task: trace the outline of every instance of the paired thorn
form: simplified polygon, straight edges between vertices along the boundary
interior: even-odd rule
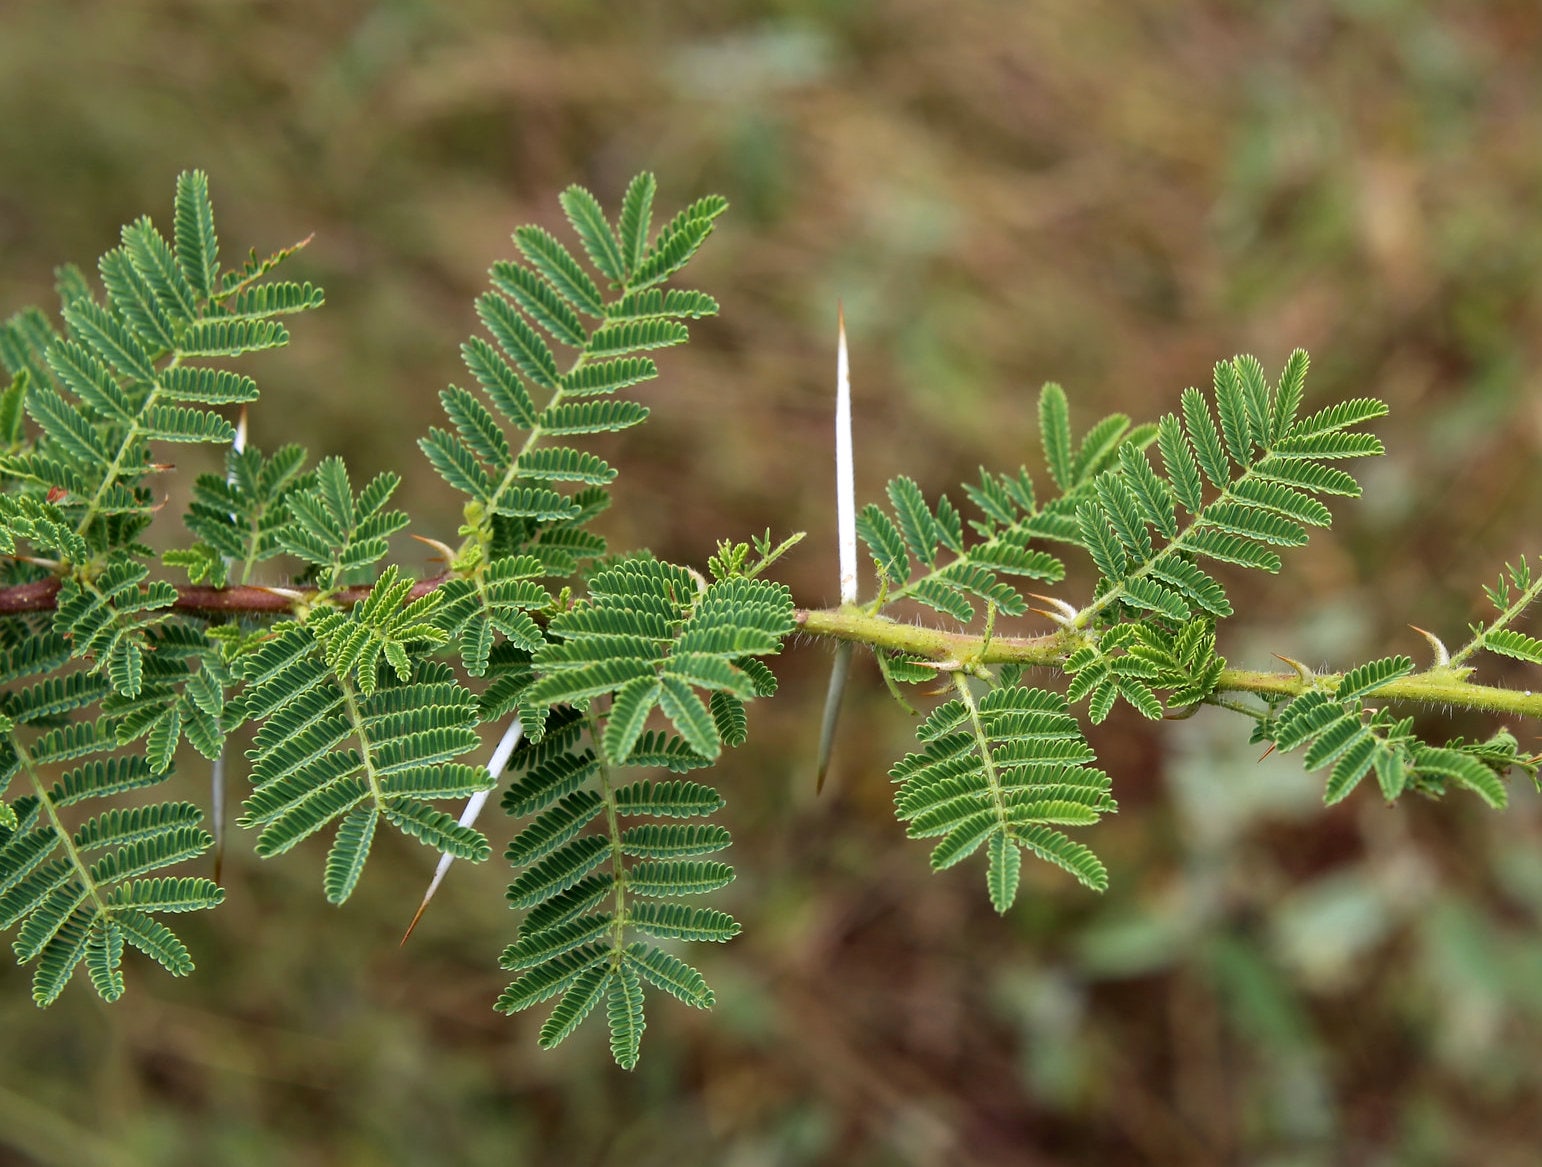
[[[839,590],[842,605],[853,604],[857,601],[857,546],[849,357],[842,304],[838,304],[837,390],[835,428],[837,518],[839,553]],[[822,721],[817,768],[816,793],[821,792],[828,773],[842,698],[848,679],[853,651],[852,643],[844,642],[837,648]]]
[[[1043,601],[1052,606],[1053,611],[1035,607],[1033,611],[1048,618],[1063,627],[1069,627],[1081,616],[1078,608],[1059,598],[1038,593],[1029,593],[1032,597]]]

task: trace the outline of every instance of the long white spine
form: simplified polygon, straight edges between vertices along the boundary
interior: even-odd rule
[[[851,397],[849,360],[843,309],[838,308],[837,398],[835,427],[837,512],[840,576],[838,583],[842,605],[855,603],[857,598],[857,551]],[[853,652],[852,643],[843,642],[837,646],[822,719],[816,777],[816,792],[821,791],[828,773],[842,699],[849,675]]]
[[[836,474],[840,580],[840,599],[842,604],[855,603],[857,596],[857,543],[855,509],[854,466],[849,360],[843,310],[838,310],[837,408],[836,413]]]
[[[510,757],[522,738],[522,723],[516,716],[507,728],[487,766],[490,778],[496,783],[507,764]],[[402,939],[403,944],[416,926],[424,911],[436,893],[454,859],[450,853],[443,853],[418,910]],[[492,789],[473,794],[469,799],[458,821],[462,827],[473,826],[491,793]]]

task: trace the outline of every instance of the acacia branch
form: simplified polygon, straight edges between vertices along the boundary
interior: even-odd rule
[[[956,667],[1013,663],[1029,667],[1060,667],[1081,637],[1065,630],[1032,637],[980,636],[906,624],[851,608],[797,610],[794,618],[802,631],[814,636],[892,650]],[[1465,679],[1467,669],[1435,668],[1391,681],[1375,690],[1377,701],[1420,703],[1542,720],[1542,694],[1471,683]],[[212,587],[180,584],[171,610],[187,612],[268,615],[288,614],[324,598],[342,607],[368,598],[372,585],[359,585],[331,591],[255,586]],[[1216,692],[1245,692],[1270,700],[1288,700],[1317,686],[1333,692],[1343,674],[1318,674],[1309,679],[1294,671],[1279,673],[1226,668],[1220,675]],[[50,578],[0,589],[0,615],[50,611],[56,608],[61,579]],[[408,596],[412,600],[429,593],[452,577],[442,574],[417,581]]]

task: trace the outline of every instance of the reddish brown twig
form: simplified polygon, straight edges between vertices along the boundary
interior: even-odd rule
[[[321,594],[318,589],[273,588],[260,586],[236,586],[221,588],[183,584],[177,588],[178,595],[172,610],[192,612],[268,613],[277,614],[292,611],[298,605],[313,601]],[[50,611],[56,607],[61,581],[56,576],[47,579],[0,589],[0,615]],[[330,595],[331,601],[341,606],[348,606],[370,595],[371,585],[342,588]],[[448,579],[448,575],[442,574],[416,582],[409,595],[412,600],[432,591]]]

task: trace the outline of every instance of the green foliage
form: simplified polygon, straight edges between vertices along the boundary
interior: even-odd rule
[[[739,577],[707,584],[688,570],[645,557],[620,562],[590,578],[588,602],[555,616],[547,627],[551,639],[536,652],[533,663],[540,677],[524,695],[531,707],[584,703],[604,694],[612,695],[604,737],[605,755],[616,765],[628,763],[653,710],[659,707],[690,748],[705,759],[716,759],[723,743],[717,722],[696,689],[737,704],[774,690],[774,680],[751,658],[776,651],[794,626],[792,598],[783,586]]]
[[[131,225],[98,265],[101,293],[75,268],[60,270],[61,332],[37,309],[25,309],[0,326],[0,360],[13,378],[0,403],[5,449],[0,455],[0,550],[17,557],[10,579],[23,584],[59,580],[53,617],[27,619],[3,642],[4,788],[19,778],[23,789],[0,813],[0,927],[18,927],[15,949],[20,961],[37,961],[33,995],[41,1005],[52,1002],[81,963],[101,996],[114,1000],[125,990],[121,962],[126,943],[180,976],[193,968],[188,950],[155,914],[213,907],[223,895],[207,878],[152,874],[200,855],[211,844],[196,808],[178,802],[106,808],[70,827],[71,808],[117,798],[164,781],[177,743],[184,734],[206,753],[219,751],[226,674],[218,652],[170,613],[178,594],[170,583],[149,578],[148,551],[138,539],[162,504],[153,477],[166,469],[151,443],[229,442],[236,432],[226,417],[209,409],[255,399],[251,378],[199,363],[202,357],[228,358],[286,342],[288,332],[271,317],[320,303],[320,292],[265,281],[271,268],[222,274],[205,177],[191,172],[178,179],[171,243],[145,218]],[[144,737],[145,753],[122,753],[121,747]],[[71,657],[86,661],[85,672],[65,667]]]
[[[1385,414],[1383,402],[1359,398],[1298,420],[1307,356],[1297,349],[1271,389],[1257,360],[1244,356],[1215,366],[1213,405],[1195,388],[1182,395],[1182,419],[1169,413],[1158,425],[1156,441],[1166,475],[1157,474],[1145,453],[1129,445],[1119,450],[1117,467],[1101,475],[1075,513],[1084,545],[1101,573],[1094,603],[1077,619],[1085,625],[1095,617],[1186,621],[1195,616],[1224,619],[1232,610],[1223,587],[1195,562],[1204,559],[1277,572],[1281,564],[1272,546],[1301,546],[1308,540],[1307,526],[1329,526],[1332,515],[1312,494],[1359,494],[1358,485],[1325,461],[1382,453],[1380,442],[1371,435],[1349,432],[1349,427]],[[1201,474],[1217,494],[1207,501]]]
[[[183,522],[201,541],[185,552],[173,551],[164,557],[167,564],[186,566],[193,582],[225,587],[233,567],[238,565],[237,582],[249,583],[256,565],[280,555],[285,549],[279,539],[289,520],[288,497],[295,492],[315,487],[315,475],[301,473],[307,455],[302,447],[287,444],[266,460],[256,447],[227,451],[225,476],[200,475],[194,485],[194,495]]]
[[[284,502],[287,521],[273,533],[278,548],[312,565],[323,588],[335,587],[380,559],[389,551],[388,537],[409,524],[405,512],[382,509],[400,483],[400,476],[389,472],[376,476],[355,497],[341,458],[325,458],[314,471],[314,484],[285,494]]]
[[[62,639],[48,634],[29,648],[6,652],[0,666],[12,686],[0,701],[0,791],[19,780],[25,792],[6,805],[0,821],[0,928],[18,928],[12,947],[21,963],[35,962],[32,997],[40,1006],[53,1003],[82,963],[99,995],[115,1001],[126,988],[121,965],[125,944],[138,949],[177,977],[193,971],[193,961],[183,942],[155,915],[215,907],[224,892],[205,877],[158,877],[152,873],[199,856],[213,841],[199,826],[203,812],[192,804],[163,802],[102,809],[71,830],[64,822],[69,808],[149,788],[163,780],[140,755],[112,757],[119,744],[105,721],[64,720],[102,700],[109,691],[99,678],[83,672],[54,673],[69,656]],[[17,683],[44,674],[26,686]]]
[[[1062,579],[1065,567],[1057,558],[1025,545],[1040,530],[1033,521],[1040,516],[1031,511],[1031,486],[1027,486],[1028,512],[1020,521],[1010,520],[998,531],[989,531],[985,541],[966,553],[961,516],[944,494],[933,509],[927,506],[916,483],[902,476],[889,483],[888,494],[894,513],[894,520],[871,503],[858,515],[857,533],[867,543],[889,601],[910,597],[956,620],[968,623],[976,613],[968,594],[983,599],[1008,615],[1020,615],[1028,609],[1025,598],[999,578],[1002,573],[1052,581]],[[939,569],[937,562],[943,550],[952,554],[951,561]],[[910,581],[912,557],[924,572]]]
[[[653,360],[636,353],[686,342],[689,332],[677,320],[716,314],[716,303],[700,293],[649,290],[667,253],[669,274],[684,264],[703,241],[726,204],[719,199],[699,202],[649,248],[636,232],[645,232],[652,199],[652,178],[629,187],[618,239],[591,195],[574,186],[561,199],[589,257],[618,294],[610,300],[559,240],[537,227],[520,228],[513,237],[525,262],[499,261],[491,270],[493,289],[479,297],[476,308],[494,343],[475,337],[463,347],[463,357],[483,396],[453,385],[439,395],[454,432],[434,427],[419,444],[438,473],[454,488],[468,496],[466,533],[485,547],[495,539],[497,518],[516,521],[516,549],[540,555],[537,523],[572,519],[580,512],[572,501],[545,484],[608,485],[616,474],[600,457],[563,445],[536,446],[543,438],[615,432],[646,420],[647,407],[616,395],[658,375]],[[545,335],[570,353],[564,370]],[[571,562],[553,563],[554,575],[572,572]],[[524,433],[516,449],[505,427]],[[602,544],[584,549],[591,555],[603,552]]]
[[[930,857],[935,871],[954,865],[987,844],[989,860],[987,879],[992,905],[1002,914],[1014,904],[1019,884],[1020,848],[1065,869],[1090,888],[1103,891],[1107,884],[1107,870],[1092,852],[1056,828],[1060,826],[1088,826],[1116,808],[1107,774],[1085,767],[1094,757],[1063,697],[1043,690],[1011,685],[996,687],[977,700],[961,678],[957,697],[936,708],[916,730],[924,750],[908,755],[892,768],[898,818],[908,823],[907,834],[914,838],[943,836]]]
[[[1394,706],[1418,700],[1538,715],[1530,696],[1473,684],[1466,660],[1482,650],[1538,665],[1542,641],[1512,627],[1542,589],[1523,560],[1487,591],[1498,614],[1453,655],[1432,635],[1433,667],[1390,656],[1335,675],[1242,673],[1218,653],[1219,629],[1234,611],[1221,574],[1282,568],[1280,553],[1332,519],[1322,496],[1355,497],[1359,484],[1331,462],[1381,453],[1379,440],[1357,428],[1386,409],[1362,397],[1303,414],[1306,354],[1293,353],[1273,386],[1251,356],[1218,363],[1211,394],[1185,390],[1178,411],[1144,427],[1116,414],[1077,434],[1064,390],[1047,384],[1038,398],[1043,490],[1025,467],[963,485],[970,515],[902,475],[855,522],[878,573],[876,597],[832,612],[798,611],[787,588],[762,576],[801,536],[718,542],[704,573],[636,551],[613,556],[591,525],[609,504],[617,471],[579,439],[631,429],[650,413],[630,392],[659,374],[650,352],[687,341],[689,321],[717,313],[712,296],[666,285],[704,243],[726,203],[703,197],[653,231],[654,178],[634,178],[614,220],[578,186],[560,197],[578,250],[538,226],[521,227],[475,307],[484,331],[460,349],[473,386],[440,392],[446,420],[418,443],[434,470],[463,497],[463,521],[438,576],[416,581],[384,561],[409,517],[390,505],[401,479],[388,470],[356,486],[341,458],[246,448],[231,413],[260,399],[258,385],[231,360],[288,342],[284,318],[322,305],[319,288],[271,278],[296,247],[224,271],[205,177],[179,178],[170,241],[142,218],[98,264],[99,288],[73,266],[59,269],[60,323],[27,308],[0,325],[0,554],[6,558],[0,650],[0,915],[41,1005],[55,1000],[78,966],[107,1000],[124,992],[123,951],[132,946],[180,976],[192,956],[156,915],[216,906],[220,888],[183,868],[211,846],[195,805],[146,800],[188,751],[224,761],[230,735],[250,724],[249,791],[241,820],[265,859],[327,833],[323,893],[340,904],[357,888],[382,823],[448,857],[482,861],[492,848],[473,820],[492,789],[520,826],[508,846],[510,905],[525,914],[500,963],[516,976],[496,1003],[507,1014],[553,1000],[539,1044],[556,1046],[602,1006],[617,1063],[637,1064],[650,988],[702,1009],[714,1002],[703,976],[674,950],[733,938],[739,922],[699,900],[731,882],[720,790],[691,776],[749,738],[748,703],[778,687],[767,662],[797,629],[872,646],[889,688],[946,680],[952,695],[919,722],[919,749],[892,766],[897,814],[911,837],[936,839],[931,866],[945,869],[984,850],[987,896],[1003,914],[1018,900],[1024,851],[1101,890],[1109,880],[1103,862],[1061,828],[1090,827],[1117,807],[1077,717],[1101,722],[1121,700],[1151,719],[1218,706],[1252,719],[1254,737],[1327,772],[1326,802],[1344,800],[1372,772],[1384,798],[1462,788],[1503,807],[1508,774],[1542,768],[1505,729],[1480,742],[1428,738]],[[198,476],[181,522],[194,539],[155,558],[145,534],[163,507],[164,443],[228,443],[223,473]],[[1025,590],[1063,584],[1067,549],[1086,554],[1097,576],[1082,603]],[[488,729],[523,738],[503,776],[473,762]],[[940,632],[893,618],[901,601],[921,603],[964,631]],[[1060,674],[1065,693],[1021,684],[1028,666]],[[1009,636],[997,621],[1051,619],[1041,635]],[[466,799],[460,819],[436,804]]]
[[[983,517],[970,521],[974,539],[945,494],[930,506],[909,477],[888,484],[889,512],[869,504],[856,523],[878,572],[878,596],[865,610],[876,615],[901,599],[916,600],[964,625],[978,618],[976,599],[986,601],[986,622],[976,654],[941,663],[881,649],[878,660],[890,685],[927,682],[945,668],[959,694],[924,721],[917,733],[927,747],[896,766],[897,810],[912,836],[943,834],[932,864],[945,867],[988,843],[988,891],[999,911],[1014,901],[1023,847],[1101,889],[1107,875],[1092,853],[1044,824],[1089,825],[1113,805],[1101,772],[1073,770],[1092,758],[1063,702],[1101,723],[1121,699],[1149,719],[1219,701],[1228,667],[1216,648],[1216,624],[1234,614],[1226,590],[1204,562],[1276,572],[1282,563],[1274,548],[1299,546],[1332,516],[1316,495],[1356,496],[1360,486],[1330,461],[1381,453],[1379,440],[1352,428],[1386,412],[1380,401],[1355,398],[1301,417],[1308,357],[1298,349],[1271,387],[1256,359],[1244,356],[1216,365],[1212,395],[1185,390],[1180,412],[1134,430],[1125,415],[1107,417],[1076,438],[1064,390],[1050,383],[1040,394],[1038,415],[1047,475],[1058,493],[1042,497],[1026,468],[1008,476],[985,472],[964,491]],[[1366,704],[1366,698],[1414,673],[1411,659],[1399,657],[1362,665],[1330,684],[1309,684],[1294,700],[1260,707],[1227,703],[1256,719],[1255,738],[1288,751],[1302,746],[1307,769],[1330,766],[1325,801],[1338,802],[1373,770],[1386,799],[1410,789],[1437,796],[1453,785],[1473,790],[1494,807],[1505,804],[1503,776],[1516,767],[1535,776],[1536,761],[1504,746],[1507,734],[1476,744],[1423,742],[1412,720]],[[1022,616],[1030,598],[1000,577],[1013,574],[1054,582],[1064,577],[1064,565],[1038,544],[1072,544],[1087,553],[1099,575],[1090,601],[1080,606],[1043,596],[1060,630],[1015,659],[1055,666],[1069,678],[1064,699],[1017,688],[1015,667],[996,676],[984,666],[998,617]],[[1476,646],[1542,664],[1542,642],[1504,627],[1540,590],[1523,563],[1488,591],[1501,616],[1491,627],[1474,629]],[[999,701],[1020,719],[1029,700],[1058,702],[1064,741],[1038,731],[1019,742],[992,717]],[[1077,772],[1087,801],[1068,809],[1031,788],[1038,767],[1051,767],[1046,783],[1064,785]],[[984,679],[988,689],[976,702],[966,678]],[[1028,769],[1003,780],[1005,762]],[[1004,756],[997,736],[1013,742]]]
[[[1498,614],[1492,622],[1472,626],[1473,639],[1453,657],[1453,663],[1459,663],[1480,648],[1529,663],[1542,663],[1542,641],[1507,627],[1525,611],[1542,591],[1542,576],[1534,579],[1529,561],[1523,559],[1514,564],[1507,564],[1494,587],[1484,587],[1485,593]]]
[[[149,913],[214,905],[220,892],[205,878],[149,875],[197,856],[210,844],[191,806],[110,807],[71,830],[60,813],[86,798],[110,799],[165,780],[184,740],[212,759],[243,723],[255,725],[242,825],[257,830],[257,855],[273,857],[330,832],[322,885],[337,904],[355,890],[382,822],[455,858],[485,859],[486,837],[432,804],[486,793],[496,779],[465,759],[481,745],[480,726],[517,711],[529,736],[505,805],[534,817],[508,852],[520,869],[510,899],[530,912],[505,964],[526,971],[499,1007],[563,992],[542,1044],[559,1042],[604,997],[617,1061],[636,1064],[647,984],[704,1008],[713,998],[698,972],[654,944],[728,940],[739,928],[725,913],[688,902],[729,882],[733,870],[712,857],[731,841],[720,825],[697,821],[723,805],[713,788],[683,781],[611,781],[623,768],[682,772],[704,766],[748,735],[745,702],[776,687],[763,662],[793,629],[792,600],[783,586],[752,578],[789,545],[725,546],[715,582],[641,555],[610,562],[585,579],[579,569],[605,554],[605,541],[585,528],[607,506],[615,470],[571,439],[631,428],[649,411],[624,393],[658,374],[649,352],[687,340],[684,322],[716,313],[711,296],[662,286],[701,246],[726,203],[701,199],[652,235],[653,177],[633,181],[613,227],[587,192],[572,187],[561,200],[598,279],[551,233],[529,226],[514,233],[520,260],[498,262],[476,310],[488,333],[462,347],[476,390],[449,387],[440,395],[449,424],[420,443],[432,466],[467,498],[464,525],[443,577],[421,584],[380,563],[408,516],[388,506],[400,478],[389,471],[355,489],[344,463],[287,445],[269,457],[236,441],[220,475],[200,475],[183,521],[196,540],[163,556],[211,595],[204,610],[162,578],[140,536],[158,512],[156,442],[233,441],[237,430],[223,411],[258,400],[257,384],[226,361],[288,340],[281,318],[323,302],[315,286],[270,278],[293,248],[224,273],[204,176],[179,180],[171,242],[141,219],[100,263],[102,295],[74,268],[61,269],[62,333],[35,309],[16,314],[0,332],[8,385],[0,396],[0,552],[13,557],[13,584],[48,586],[51,609],[5,630],[4,789],[20,774],[27,788],[0,806],[0,896],[22,960],[38,960],[37,999],[51,1002],[80,962],[104,997],[118,997],[125,941],[180,973],[192,967],[187,952]],[[300,563],[300,587],[259,577],[271,561]],[[437,658],[455,649],[461,671]]]
[[[541,1031],[541,1046],[551,1048],[575,1029],[601,997],[608,997],[614,1056],[625,1068],[635,1064],[643,1021],[642,981],[696,1007],[710,1007],[714,997],[697,971],[650,941],[726,941],[739,932],[739,924],[724,912],[674,901],[718,889],[733,878],[729,865],[694,858],[719,852],[731,842],[727,830],[712,824],[630,823],[637,819],[684,818],[712,815],[724,802],[714,789],[690,782],[623,782],[605,748],[606,732],[596,733],[597,717],[572,711],[558,715],[543,741],[525,746],[512,765],[518,776],[503,800],[510,813],[533,817],[512,839],[506,856],[522,870],[508,892],[511,905],[528,910],[516,940],[504,951],[502,966],[521,973],[499,999],[498,1008],[511,1013],[563,994]],[[651,766],[660,746],[651,733],[633,756]],[[583,833],[592,823],[604,831]]]
[[[409,660],[406,645],[443,638],[435,626],[421,621],[438,603],[434,592],[400,608],[404,586],[389,568],[380,585],[347,615],[333,608],[316,612],[307,623],[280,623],[266,644],[240,659],[243,690],[233,706],[236,717],[261,721],[250,756],[253,792],[246,802],[242,825],[261,828],[255,849],[263,858],[281,854],[336,821],[341,820],[326,862],[324,883],[329,901],[343,903],[356,886],[380,819],[433,848],[479,862],[491,853],[484,835],[430,806],[428,800],[466,797],[491,786],[487,770],[454,760],[479,747],[477,701],[442,664]],[[392,663],[392,673],[379,677],[380,655]]]
[[[728,941],[740,928],[722,911],[672,901],[717,890],[734,878],[731,866],[699,858],[728,846],[729,832],[714,824],[628,823],[632,820],[708,816],[724,805],[716,789],[694,782],[622,782],[621,767],[691,768],[706,764],[745,738],[744,702],[774,691],[775,681],[757,656],[775,653],[794,626],[792,599],[783,586],[734,574],[710,584],[685,568],[638,556],[614,564],[589,579],[587,600],[551,618],[547,641],[533,656],[537,679],[522,698],[547,723],[546,733],[516,756],[517,777],[503,799],[510,814],[535,817],[512,840],[506,856],[522,871],[508,891],[511,905],[529,910],[518,938],[504,953],[504,967],[525,972],[501,997],[499,1008],[510,1013],[564,993],[540,1033],[543,1047],[554,1045],[574,1030],[602,996],[607,996],[614,1057],[625,1068],[635,1064],[643,1020],[644,981],[700,1008],[713,999],[698,971],[629,934],[667,941]],[[676,733],[645,729],[656,709]]]
[[[1494,808],[1504,808],[1509,798],[1502,779],[1515,766],[1535,774],[1535,764],[1519,755],[1514,737],[1503,730],[1484,743],[1464,744],[1458,739],[1438,748],[1419,740],[1413,732],[1413,717],[1395,718],[1387,710],[1369,708],[1363,699],[1413,671],[1411,658],[1404,656],[1372,661],[1343,675],[1333,693],[1313,687],[1258,724],[1254,740],[1271,741],[1284,752],[1304,747],[1303,765],[1311,771],[1331,764],[1324,800],[1328,806],[1347,797],[1367,774],[1375,772],[1382,796],[1391,802],[1409,788],[1437,797],[1453,786],[1468,788]]]
[[[284,284],[261,284],[233,272],[221,277],[206,179],[195,171],[181,176],[175,202],[175,243],[169,244],[146,217],[123,230],[122,243],[98,263],[106,295],[99,301],[82,274],[69,268],[61,276],[63,334],[34,311],[24,311],[0,327],[0,357],[23,388],[26,413],[41,430],[34,441],[15,445],[0,461],[8,491],[0,516],[0,546],[15,554],[19,544],[67,574],[55,623],[77,657],[87,657],[125,698],[139,694],[147,632],[175,597],[169,585],[157,581],[141,592],[147,575],[137,538],[160,505],[148,482],[164,468],[152,454],[150,442],[230,442],[236,431],[221,414],[199,407],[254,400],[257,388],[251,378],[193,363],[198,357],[230,357],[286,343],[287,331],[270,317],[320,302],[319,293],[308,292],[303,306],[283,297]],[[275,295],[254,306],[250,301],[259,288]],[[8,424],[14,438],[19,421],[12,402]]]

